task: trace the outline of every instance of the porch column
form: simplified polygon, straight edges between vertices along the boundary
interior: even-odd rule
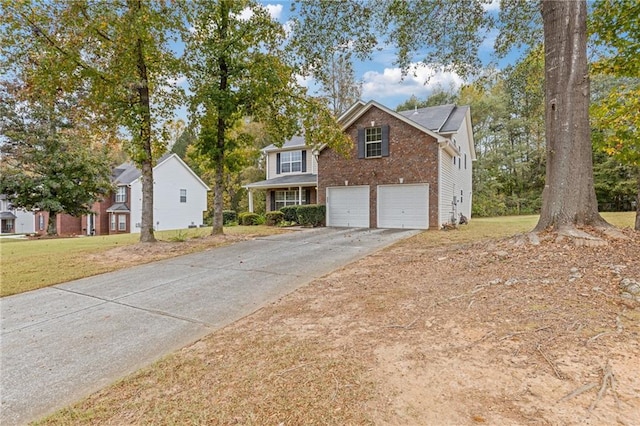
[[[254,212],[253,201],[253,194],[252,189],[249,189],[248,192],[249,211],[249,212],[253,213]]]
[[[302,188],[300,185],[298,189],[299,190],[299,194],[298,205],[302,205]]]

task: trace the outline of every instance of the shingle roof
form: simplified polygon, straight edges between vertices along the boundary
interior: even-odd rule
[[[141,176],[141,173],[132,162],[126,162],[117,167],[113,170],[112,177],[113,182],[120,185],[126,185],[130,184]]]
[[[285,141],[283,145],[279,147],[274,144],[272,144],[264,148],[263,151],[267,152],[269,151],[298,147],[305,145],[305,137],[297,135],[292,137],[292,138]]]
[[[137,168],[133,162],[129,161],[122,164],[115,168],[112,172],[112,181],[119,185],[127,185],[133,182],[141,176],[141,171]],[[161,163],[170,156],[173,154],[169,152],[158,159],[157,164]]]
[[[445,105],[422,108],[416,110],[400,111],[399,114],[435,132],[441,133],[456,132],[460,127],[465,117],[468,106],[459,107],[452,104]]]
[[[288,175],[262,181],[251,183],[244,186],[247,188],[267,188],[297,186],[308,186],[317,185],[317,174],[299,174],[297,175]]]
[[[109,213],[113,213],[111,212],[118,213],[116,212],[123,213],[127,213],[131,211],[129,209],[125,203],[115,203],[106,210]]]

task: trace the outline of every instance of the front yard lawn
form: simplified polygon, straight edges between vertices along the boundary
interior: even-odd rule
[[[159,231],[154,234],[158,240],[157,249],[150,250],[151,244],[139,244],[139,234],[124,234],[108,236],[39,239],[35,240],[13,239],[0,239],[0,255],[2,262],[0,281],[0,297],[7,296],[123,268],[231,243],[238,240],[254,236],[261,236],[284,232],[281,228],[261,226],[233,226],[225,229],[225,235],[220,237],[210,237],[211,228],[203,228],[167,231]],[[135,252],[136,256],[122,257],[107,256],[109,251],[134,245],[135,249],[127,252]]]

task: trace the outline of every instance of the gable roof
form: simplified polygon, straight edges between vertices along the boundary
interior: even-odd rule
[[[141,172],[132,161],[128,161],[113,169],[112,174],[112,181],[117,185],[130,185],[136,181],[141,177]],[[154,169],[154,170],[172,158],[174,158],[208,191],[210,188],[193,171],[176,153],[165,153],[158,161]]]
[[[420,130],[436,139],[437,142],[444,142],[445,138],[432,129],[417,121],[415,121],[373,100],[366,103],[359,101],[357,102],[343,114],[342,114],[338,120],[342,124],[342,128],[345,129],[356,121],[367,111],[371,108],[375,107],[392,116]]]

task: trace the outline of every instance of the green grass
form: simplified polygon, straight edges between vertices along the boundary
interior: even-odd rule
[[[139,234],[118,234],[120,235],[31,240],[4,238],[0,239],[0,256],[2,263],[0,275],[0,297],[6,296],[119,269],[118,265],[100,264],[89,260],[87,256],[114,248],[136,244],[139,240]],[[168,231],[159,231],[154,234],[159,241],[183,241],[194,238],[201,238],[210,234],[211,227]],[[236,226],[224,229],[227,235],[245,235],[252,234],[265,235],[283,232],[282,230],[263,226]]]
[[[536,226],[539,216],[537,215],[528,215],[524,216],[509,216],[485,218],[473,218],[468,225],[459,226],[456,230],[432,232],[425,232],[415,237],[424,241],[425,244],[434,245],[462,244],[475,241],[497,239],[509,237],[521,233],[525,233],[531,231]],[[635,212],[607,212],[601,213],[604,219],[610,223],[620,228],[633,228],[635,220]]]

